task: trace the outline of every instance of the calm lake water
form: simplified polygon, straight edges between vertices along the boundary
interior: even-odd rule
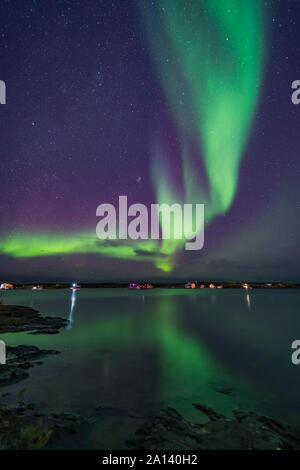
[[[251,290],[248,295],[242,290],[206,290],[189,291],[170,289],[147,291],[130,291],[126,289],[83,289],[73,293],[69,290],[13,291],[4,294],[4,303],[30,306],[45,315],[61,316],[69,320],[68,326],[57,335],[31,335],[23,332],[0,336],[9,345],[25,344],[62,351],[60,355],[45,357],[43,365],[29,369],[30,378],[18,384],[1,389],[1,393],[10,393],[4,400],[13,402],[21,388],[26,388],[26,401],[35,403],[38,409],[45,411],[68,411],[90,417],[94,416],[99,419],[65,445],[76,448],[116,449],[124,447],[126,439],[132,438],[136,429],[159,409],[165,406],[173,406],[187,418],[195,422],[205,421],[204,417],[192,407],[193,402],[203,403],[230,417],[233,408],[253,410],[276,417],[293,424],[300,424],[300,368],[291,364],[291,343],[300,337],[300,292],[290,290]],[[97,406],[104,406],[103,412],[96,412]]]

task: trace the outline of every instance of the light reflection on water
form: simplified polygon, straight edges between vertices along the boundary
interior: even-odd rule
[[[71,330],[73,326],[73,315],[76,302],[76,290],[72,290],[71,297],[71,304],[70,311],[68,319],[68,324],[66,327],[67,330]]]
[[[251,304],[249,292],[247,290],[246,295],[247,306],[250,313],[251,310]]]

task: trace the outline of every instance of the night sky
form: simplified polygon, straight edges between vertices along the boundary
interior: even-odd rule
[[[299,182],[300,106],[291,104],[292,82],[300,79],[300,2],[296,0],[197,0],[71,0],[0,0],[0,79],[6,81],[7,105],[0,105],[1,180],[0,193],[0,277],[2,281],[91,281],[150,279],[259,280],[300,281],[300,187]],[[100,241],[96,236],[96,207],[102,203],[117,204],[119,195],[127,195],[129,203],[183,202],[206,203],[205,247],[199,251],[186,251],[180,243],[158,244],[146,241]]]

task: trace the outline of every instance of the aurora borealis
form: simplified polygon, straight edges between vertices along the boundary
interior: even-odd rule
[[[144,16],[149,38],[157,65],[180,139],[185,202],[206,201],[206,222],[217,215],[225,212],[230,208],[236,191],[240,161],[259,93],[262,71],[263,52],[265,46],[263,18],[264,14],[262,4],[258,1],[242,3],[236,0],[229,0],[225,2],[209,1],[185,2],[167,0],[158,3],[158,15],[154,15],[154,6],[146,2],[141,2],[146,12]],[[161,169],[165,149],[156,147],[154,155],[154,184],[157,190],[158,200],[174,202],[179,200],[179,194],[165,185],[166,175]],[[203,175],[195,174],[192,162],[193,153],[202,160],[208,183],[206,188],[203,180]],[[161,24],[157,24],[157,16],[161,18]]]
[[[293,39],[300,25],[300,8],[296,1],[223,0],[160,0],[88,1],[85,6],[79,1],[57,1],[52,8],[46,0],[17,2],[3,2],[0,7],[0,79],[6,82],[7,103],[0,106],[1,126],[0,256],[1,276],[13,280],[125,280],[129,278],[162,279],[198,278],[299,280],[298,269],[299,192],[298,175],[299,110],[290,101],[290,86],[300,75],[299,47]],[[127,195],[130,203],[205,203],[205,249],[193,254],[184,251],[184,240],[111,240],[101,241],[96,236],[96,207],[102,203],[116,204],[121,194]]]
[[[156,17],[148,25],[148,33],[157,62],[157,69],[161,76],[179,134],[183,161],[183,174],[185,178],[185,191],[188,197],[203,201],[205,188],[201,187],[201,181],[193,179],[189,160],[193,142],[201,149],[209,185],[208,190],[211,201],[209,205],[209,218],[228,210],[233,200],[237,185],[239,162],[242,156],[243,150],[260,89],[265,38],[262,3],[258,1],[244,2],[229,0],[225,2],[210,1],[186,2],[184,9],[180,1],[167,0],[158,3],[163,24],[155,28]],[[146,14],[146,22],[153,13],[153,8],[144,2],[150,11]]]

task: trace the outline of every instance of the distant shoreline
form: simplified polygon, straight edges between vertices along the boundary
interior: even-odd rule
[[[249,289],[300,289],[300,284],[289,282],[247,282]],[[193,281],[196,285],[196,289],[205,288],[209,288],[212,283],[216,288],[233,289],[245,289],[244,282],[200,281]],[[24,289],[22,290],[31,289],[37,285],[41,285],[45,289],[63,289],[70,288],[71,283],[47,283],[38,282],[34,283],[14,283],[14,289]],[[104,282],[102,283],[80,283],[80,288],[84,289],[87,288],[128,288],[130,282],[127,283],[123,282]],[[153,288],[168,289],[184,289],[187,282],[150,282]],[[142,283],[146,281],[141,281]]]

